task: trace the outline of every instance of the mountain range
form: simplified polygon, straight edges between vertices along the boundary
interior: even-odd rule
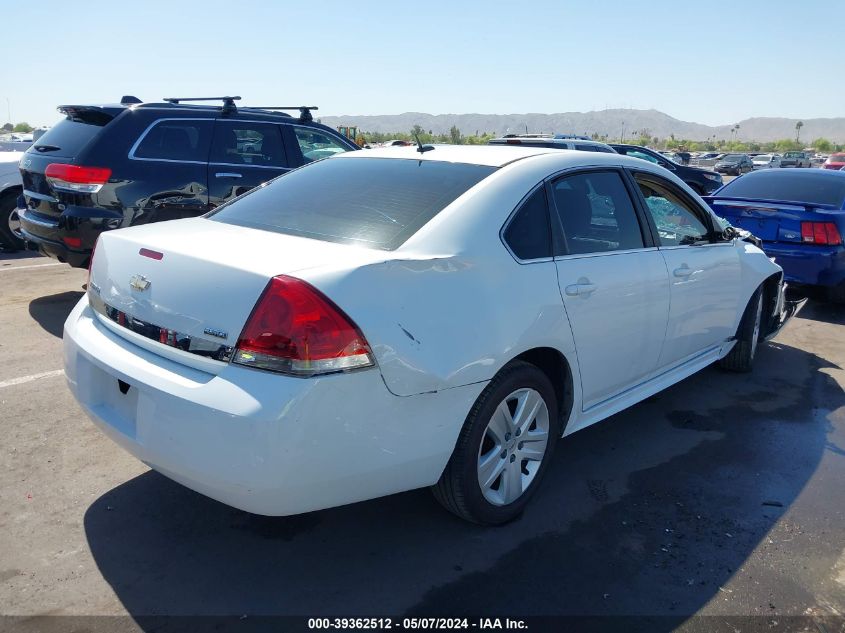
[[[607,136],[618,139],[624,131],[625,138],[637,138],[644,129],[649,136],[704,141],[711,139],[730,139],[733,125],[711,126],[677,119],[657,110],[608,109],[599,111],[546,114],[538,113],[514,114],[431,114],[414,112],[392,115],[331,116],[319,117],[324,124],[334,127],[341,125],[357,125],[360,130],[367,132],[408,132],[416,124],[437,134],[446,134],[454,124],[465,135],[488,132],[500,135],[507,133],[563,133]],[[736,136],[739,140],[763,142],[795,137],[797,119],[765,117],[756,117],[740,121]],[[804,119],[799,138],[808,141],[822,137],[837,143],[845,142],[845,117]]]

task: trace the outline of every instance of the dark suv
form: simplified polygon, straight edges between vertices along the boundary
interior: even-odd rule
[[[618,153],[643,159],[661,166],[673,172],[699,195],[708,195],[723,185],[721,175],[715,172],[679,164],[668,159],[657,152],[648,148],[640,146],[623,144],[610,144]]]
[[[311,111],[317,108],[236,107],[237,97],[190,99],[165,99],[163,103],[142,103],[134,97],[124,97],[119,105],[69,105],[58,108],[67,117],[42,136],[22,157],[23,194],[18,200],[21,231],[28,247],[76,267],[86,267],[98,236],[103,230],[201,215],[264,182],[311,161],[337,153],[358,149],[356,145],[333,129],[313,121]],[[189,105],[183,101],[210,101],[222,101],[222,105]],[[296,109],[301,113],[297,119],[281,111]]]

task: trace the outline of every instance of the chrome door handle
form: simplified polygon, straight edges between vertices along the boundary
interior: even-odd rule
[[[693,270],[689,268],[685,263],[681,267],[674,269],[673,273],[675,277],[684,278],[688,277],[693,274]]]
[[[597,288],[595,284],[587,282],[579,282],[579,283],[568,285],[565,289],[565,294],[569,296],[584,296],[589,295],[594,292]]]
[[[242,178],[243,175],[241,173],[231,172],[217,172],[214,177],[221,178]]]

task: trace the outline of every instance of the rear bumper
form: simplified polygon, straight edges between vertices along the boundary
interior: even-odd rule
[[[52,258],[64,263],[68,263],[73,267],[83,268],[87,267],[91,254],[91,250],[75,250],[71,249],[61,242],[52,241],[32,233],[28,229],[22,217],[21,222],[21,231],[28,248],[39,252],[44,255]]]
[[[763,242],[763,249],[769,257],[774,257],[777,264],[783,268],[786,281],[795,284],[831,287],[845,283],[845,247],[841,246],[836,247],[808,246],[798,244],[792,245],[779,243]]]
[[[396,397],[386,389],[378,368],[311,379],[294,378],[222,363],[218,374],[210,374],[184,366],[133,345],[102,324],[83,298],[66,320],[64,335],[65,371],[69,388],[89,417],[111,439],[152,468],[194,490],[232,506],[261,515],[289,515],[350,503],[436,483],[450,456],[466,414],[485,385],[479,384],[411,397]],[[117,380],[130,386],[123,394]]]

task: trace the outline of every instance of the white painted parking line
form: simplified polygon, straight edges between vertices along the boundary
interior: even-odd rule
[[[6,272],[10,271],[28,269],[53,266],[64,265],[60,262],[56,262],[54,263],[40,264],[36,265],[14,266],[8,266],[0,267],[0,272]]]
[[[0,389],[30,382],[44,378],[54,377],[64,374],[63,370],[60,369],[11,379],[4,381],[0,381]]]

